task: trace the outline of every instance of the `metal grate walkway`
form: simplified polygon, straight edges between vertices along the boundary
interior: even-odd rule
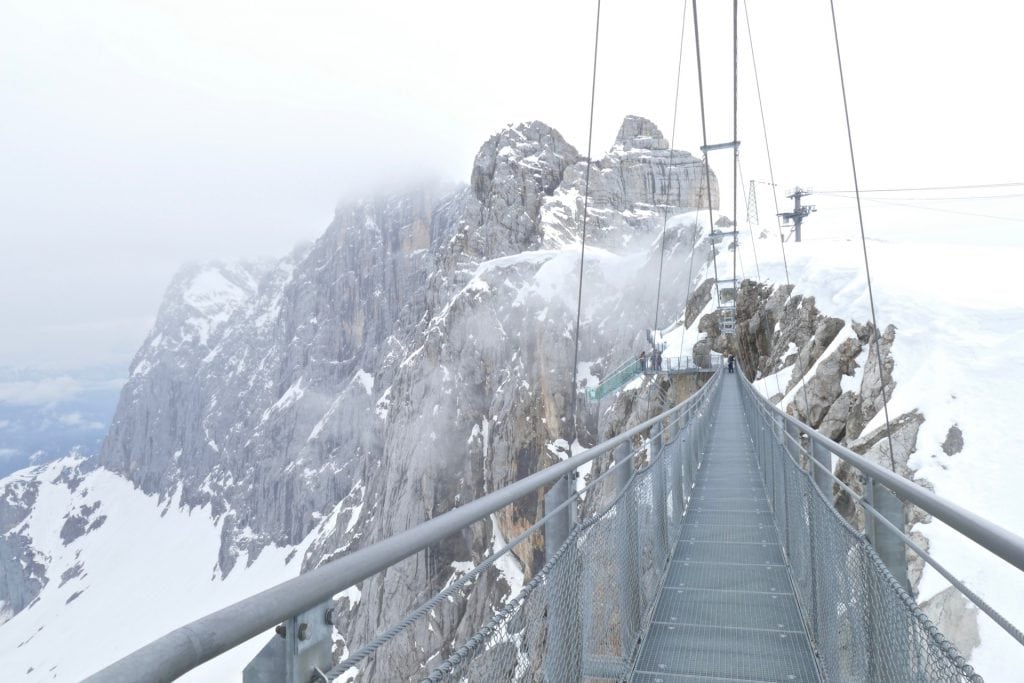
[[[740,400],[738,383],[731,377],[724,378],[717,417],[672,562],[631,680],[640,683],[711,683],[715,681],[802,682],[821,681],[796,601],[791,576],[779,543]]]

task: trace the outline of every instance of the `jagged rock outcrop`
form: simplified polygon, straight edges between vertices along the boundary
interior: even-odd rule
[[[479,151],[474,162],[470,183],[474,197],[480,204],[475,228],[497,225],[505,230],[475,229],[459,233],[465,238],[459,251],[467,257],[482,259],[493,258],[539,247],[542,235],[538,218],[543,200],[552,195],[562,182],[564,173],[580,160],[580,156],[574,147],[567,143],[557,131],[537,121],[507,128],[487,141]],[[472,215],[478,208],[470,205]]]

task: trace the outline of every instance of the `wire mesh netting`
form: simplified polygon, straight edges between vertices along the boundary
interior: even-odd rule
[[[911,681],[978,681],[982,680],[893,577],[867,539],[843,518],[784,447],[780,428],[748,408],[748,418],[755,429],[761,430],[759,460],[763,469],[776,525],[792,572],[799,603],[825,678],[832,681],[881,681],[897,683]]]
[[[688,591],[676,590],[668,603],[658,597],[671,581],[678,548],[684,548],[691,583],[714,587],[728,579],[726,570],[750,570],[739,555],[751,543],[765,544],[762,531],[750,526],[721,526],[735,516],[763,515],[784,552],[756,574],[764,582],[779,574],[780,585],[765,587],[762,592],[792,590],[798,599],[785,632],[806,631],[818,661],[808,680],[851,681],[981,681],[957,651],[938,631],[887,569],[867,539],[838,514],[805,470],[808,459],[746,394],[744,398],[747,424],[754,429],[756,465],[720,463],[705,471],[701,466],[715,414],[719,382],[715,382],[679,417],[615,454],[596,461],[592,480],[567,500],[574,518],[563,543],[547,555],[532,573],[525,561],[520,585],[510,585],[507,562],[541,552],[550,512],[508,544],[510,553],[494,552],[484,561],[447,580],[447,584],[402,621],[381,633],[380,624],[365,633],[348,634],[347,642],[370,642],[330,672],[329,680],[498,681],[619,681],[631,676],[656,611],[682,610],[691,615],[711,608]],[[363,583],[362,587],[386,599],[393,580],[417,580],[418,572],[434,575],[429,559],[416,556]],[[725,475],[734,488],[743,474],[765,483],[759,503],[741,487],[739,497],[724,499],[699,495],[698,471],[702,480]],[[733,604],[730,593],[715,593],[719,611],[735,608],[742,627],[757,630],[756,606],[748,599],[758,591],[752,577],[735,585],[748,593],[747,602]],[[693,626],[660,628],[654,635],[695,639],[719,637]],[[729,545],[721,548],[709,543],[724,528],[730,528]],[[719,567],[719,575],[700,583],[700,567]],[[759,531],[756,539],[735,536],[743,529]],[[766,642],[766,652],[778,647]]]
[[[652,615],[681,526],[686,499],[700,455],[699,443],[707,433],[705,424],[711,419],[710,394],[681,430],[669,426],[669,434],[653,437],[654,444],[643,467],[625,477],[609,477],[587,495],[581,520],[565,544],[516,598],[426,677],[426,681],[474,681],[491,680],[528,681],[623,680],[631,672],[640,640]]]

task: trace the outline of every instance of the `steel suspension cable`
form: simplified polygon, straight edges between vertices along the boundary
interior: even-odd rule
[[[578,285],[577,312],[574,335],[574,350],[572,371],[571,402],[571,426],[574,442],[577,438],[577,415],[578,393],[577,387],[578,375],[579,335],[581,319],[587,220],[589,200],[589,186],[592,161],[591,156],[597,68],[600,22],[601,0],[597,1],[594,43],[594,51],[592,73],[592,83],[588,131],[587,156],[581,242],[580,268]]]
[[[877,321],[873,290],[860,197],[859,184],[856,166],[849,112],[834,3],[834,0],[829,0],[844,109],[854,187],[856,197],[857,209],[871,313],[874,330],[875,344],[883,406],[890,463],[892,471],[896,474],[896,469],[888,406],[888,399],[883,369],[883,359],[880,342],[881,332]]]
[[[780,214],[777,193],[777,186],[775,179],[762,97],[759,80],[759,73],[757,68],[755,50],[749,18],[749,13],[746,0],[744,0],[744,14],[751,56],[752,70],[753,71],[761,121],[767,161],[768,165],[774,205],[776,210],[776,218],[779,229],[780,245],[783,258],[784,270],[787,287],[791,286],[788,268],[788,258],[786,253],[785,240],[779,215]],[[801,375],[800,382],[805,404],[804,409],[805,418],[810,419],[805,376]],[[784,399],[787,392],[782,392],[777,372],[775,374],[777,389]]]
[[[738,171],[739,157],[738,134],[738,0],[733,0],[733,139],[733,202],[732,209],[733,231],[733,266],[734,306],[738,292],[738,284],[736,267],[738,252],[738,215],[737,211],[738,203]]]
[[[687,13],[687,6],[684,0],[683,5],[683,15],[679,41],[679,48],[673,105],[673,113],[668,162],[668,186],[666,190],[666,196],[671,189],[671,177],[677,119],[679,94],[683,56],[684,41]],[[666,206],[664,212],[660,256],[654,325],[654,330],[658,331],[659,327],[660,301],[661,292],[667,229],[668,207]]]
[[[710,168],[708,160],[707,148],[708,143],[702,71],[701,55],[699,35],[699,24],[697,10],[697,0],[692,0],[692,11],[694,26],[696,58],[702,128],[704,169],[707,194],[709,222],[709,232],[714,232],[714,223],[711,197]],[[718,285],[717,250],[712,240],[711,245],[715,279],[715,292],[716,298],[720,304],[721,299]]]
[[[790,283],[788,268],[788,263],[785,251],[785,241],[783,235],[782,226],[779,216],[780,212],[779,208],[776,185],[765,118],[762,95],[760,87],[753,40],[746,0],[744,0],[744,13],[751,55],[752,67],[759,107],[768,166],[769,170],[772,192],[782,251],[786,281],[787,287]]]

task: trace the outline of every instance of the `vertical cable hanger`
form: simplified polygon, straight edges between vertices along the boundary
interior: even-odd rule
[[[682,24],[679,41],[679,47],[673,104],[673,110],[672,127],[670,137],[668,167],[668,185],[666,195],[671,188],[671,178],[677,120],[679,95],[682,65],[687,6],[684,1]],[[658,280],[654,324],[654,331],[659,330],[660,297],[661,292],[667,229],[668,210],[667,205],[664,212]]]
[[[834,4],[834,0],[830,0],[831,13],[834,37],[847,133],[859,224],[872,320],[874,328],[874,339],[879,371],[880,388],[882,395],[887,441],[889,448],[889,458],[892,471],[896,472],[890,420],[888,410],[888,400],[883,369],[883,360],[880,342],[881,332],[877,320],[862,211],[849,112]]]
[[[574,335],[574,350],[572,372],[571,401],[571,427],[574,442],[578,436],[577,424],[577,414],[578,392],[577,388],[578,376],[579,335],[581,319],[587,220],[589,199],[589,185],[590,179],[593,123],[595,103],[597,66],[600,24],[601,0],[598,0],[595,26],[591,97],[588,130],[587,157],[585,176],[585,184],[579,278],[577,304],[577,312]]]

